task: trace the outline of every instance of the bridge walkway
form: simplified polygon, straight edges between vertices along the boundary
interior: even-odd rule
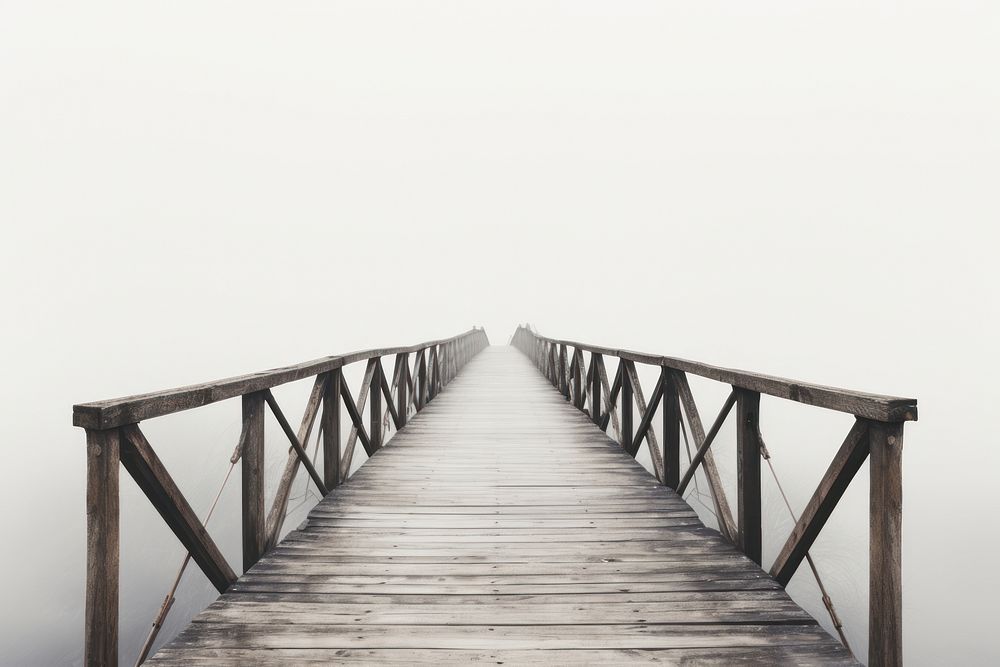
[[[300,664],[305,662],[528,664],[659,662],[674,664],[856,664],[846,650],[788,597],[774,580],[711,529],[705,528],[691,509],[560,396],[523,355],[511,347],[489,347],[470,361],[455,380],[349,480],[314,507],[307,521],[257,563],[149,662],[156,665],[225,664]]]

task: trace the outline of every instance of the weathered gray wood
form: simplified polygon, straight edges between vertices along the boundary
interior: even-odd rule
[[[813,495],[771,567],[771,574],[781,585],[786,586],[803,560],[854,477],[868,456],[869,451],[868,434],[868,421],[856,420]]]
[[[333,489],[340,485],[341,437],[341,423],[340,398],[342,375],[342,371],[338,369],[331,372],[329,378],[324,386],[322,422],[323,438],[323,456],[324,482],[328,489]]]
[[[573,341],[553,339],[537,336],[557,345],[566,345],[601,354],[635,362],[667,367],[675,370],[700,376],[752,391],[859,416],[878,421],[912,421],[917,419],[917,399],[888,396],[855,391],[803,382],[735,369],[730,369],[678,358],[584,344]],[[533,337],[538,335],[531,332],[526,332]]]
[[[695,474],[699,466],[708,453],[710,447],[725,421],[732,408],[736,402],[736,390],[734,389],[729,395],[704,440],[693,457],[687,470],[677,489],[678,494],[682,496]]]
[[[600,423],[602,400],[602,381],[606,383],[606,376],[600,375],[600,363],[601,357],[597,354],[592,354],[590,366],[589,375],[591,381],[590,390],[591,412],[591,420],[596,424]]]
[[[129,425],[121,428],[120,452],[121,462],[161,516],[212,584],[221,592],[225,592],[236,580],[236,576],[219,549],[171,477],[137,425]]]
[[[658,378],[648,406],[645,400],[634,365],[629,361],[627,369],[634,391],[636,403],[641,417],[640,422],[636,435],[628,446],[629,453],[633,456],[637,454],[642,439],[646,439],[655,475],[662,483],[663,479],[663,462],[662,457],[655,434],[651,427],[653,417],[654,418],[662,396],[664,376],[662,372]]]
[[[156,656],[164,664],[272,664],[345,659],[363,663],[464,663],[474,661],[516,664],[619,663],[637,659],[715,663],[794,662],[801,664],[854,664],[844,649],[794,604],[774,581],[714,531],[705,528],[690,507],[658,482],[545,380],[514,350],[495,348],[474,358],[465,371],[455,374],[462,357],[453,350],[448,387],[346,483],[336,488],[310,512],[309,518]],[[548,353],[540,351],[538,358],[544,369]]]
[[[242,528],[243,566],[246,571],[254,565],[266,550],[267,542],[265,505],[264,454],[264,392],[251,393],[242,397],[243,415],[243,430],[241,435],[242,451]]]
[[[712,453],[708,447],[704,447],[705,451],[702,456],[702,461],[719,524],[720,532],[735,543],[738,538],[737,528]],[[695,401],[686,376],[683,372],[674,371],[674,380],[696,447],[701,450],[706,441],[706,436]]]
[[[473,338],[481,341],[486,337],[483,330],[473,329],[452,339],[446,339],[410,346],[367,350],[323,358],[286,367],[194,385],[139,395],[74,405],[73,425],[93,429],[106,429],[202,406],[314,376],[360,361],[382,356],[412,352],[459,338]]]
[[[399,377],[397,384],[396,409],[398,419],[397,428],[402,428],[408,420],[407,416],[409,402],[408,398],[409,376],[409,362],[407,353],[397,354],[396,364],[398,369]]]
[[[739,544],[742,551],[753,561],[760,564],[762,559],[761,469],[761,440],[759,430],[759,413],[760,393],[737,389],[737,483]]]
[[[374,360],[374,370],[372,380],[372,388],[370,392],[369,437],[371,445],[372,453],[381,448],[383,440],[382,417],[382,386],[384,382],[384,376],[380,357]]]
[[[673,375],[667,368],[661,368],[662,396],[662,429],[664,441],[663,448],[663,484],[669,488],[677,490],[680,476],[680,437],[681,420],[679,398]]]
[[[351,395],[346,379],[342,377],[341,386],[341,395],[344,405],[353,424],[343,455],[340,474],[342,480],[346,480],[349,475],[356,443],[360,439],[367,454],[371,456],[374,452],[361,416],[365,408],[375,371],[375,363],[372,359],[368,361],[356,405]]]
[[[310,477],[324,497],[328,492],[322,478],[311,462],[308,455],[298,437],[291,427],[270,390],[263,391],[265,400],[289,441],[291,446],[298,456],[302,464],[306,469]]]
[[[628,361],[624,360],[620,360],[619,365],[619,370],[621,373],[621,388],[620,392],[621,400],[621,438],[620,443],[622,447],[627,449],[629,443],[633,442],[633,387],[630,375],[625,367]]]
[[[290,446],[288,456],[265,523],[266,541],[266,548],[270,549],[278,540],[282,528],[293,483],[301,461],[301,457],[294,447]],[[320,406],[322,402],[328,380],[333,374],[340,374],[340,368],[316,377],[297,433],[298,442],[304,443],[308,441]]]
[[[87,542],[84,663],[89,667],[117,664],[119,615],[119,480],[120,434],[117,428],[105,430],[87,430],[87,473],[86,494]]]
[[[869,423],[868,438],[870,453],[870,573],[869,604],[869,665],[895,667],[903,665],[902,628],[901,540],[903,424]]]
[[[398,389],[398,366],[397,364],[393,387],[390,387],[384,373],[379,372],[380,378],[380,387],[382,395],[385,400],[387,417],[391,417],[393,425],[397,430],[402,427],[402,423],[399,411],[398,412],[395,403],[398,397],[393,395],[395,389]],[[380,414],[380,429],[384,433],[386,429],[384,424],[383,416]]]

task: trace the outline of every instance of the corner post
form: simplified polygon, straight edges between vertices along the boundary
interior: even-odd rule
[[[264,412],[265,397],[263,391],[242,396],[243,425],[245,430],[242,453],[242,538],[244,571],[250,569],[265,552],[267,538],[265,526],[266,522],[264,471]]]
[[[679,484],[680,478],[680,411],[679,396],[672,372],[667,367],[661,367],[663,393],[662,397],[663,442],[664,485],[672,489],[676,490]]]
[[[330,372],[325,387],[323,397],[322,417],[323,443],[323,467],[324,483],[327,489],[331,490],[340,485],[341,433],[341,408],[340,399],[342,379],[342,370],[338,368]]]
[[[870,464],[870,565],[869,620],[869,665],[880,667],[897,667],[903,664],[902,649],[901,525],[902,499],[901,465],[903,441],[903,423],[871,422],[869,428]]]
[[[760,565],[762,558],[761,487],[761,457],[759,423],[759,410],[760,394],[749,390],[737,389],[737,428],[738,514],[739,546],[746,556]]]
[[[87,475],[86,492],[87,544],[84,665],[92,667],[118,664],[119,606],[119,568],[120,548],[119,479],[120,439],[119,428],[104,430],[87,430]]]

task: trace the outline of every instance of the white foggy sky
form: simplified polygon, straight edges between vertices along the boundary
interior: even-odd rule
[[[0,1],[0,294],[4,312],[0,507],[11,540],[0,561],[22,573],[2,607],[4,640],[24,662],[73,654],[82,636],[83,434],[70,426],[71,403],[221,377],[347,350],[440,337],[484,324],[494,344],[504,344],[518,321],[532,321],[542,332],[921,399],[921,421],[907,429],[905,578],[907,658],[916,665],[994,659],[984,620],[991,613],[978,577],[990,567],[997,498],[992,476],[1000,461],[991,420],[996,406],[996,267],[1000,138],[1000,10],[994,2],[227,2],[61,3]],[[806,498],[835,449],[838,434],[829,435],[802,490]],[[54,627],[56,654],[26,645],[45,623]],[[36,565],[49,548],[55,574]]]

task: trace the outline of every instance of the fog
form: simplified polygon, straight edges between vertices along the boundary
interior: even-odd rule
[[[85,509],[84,433],[71,426],[71,404],[229,376],[360,348],[414,343],[484,325],[493,344],[505,344],[518,322],[531,322],[544,334],[683,357],[850,388],[919,398],[921,420],[906,427],[904,462],[904,626],[906,659],[914,665],[995,663],[1000,656],[993,632],[999,453],[992,421],[997,403],[997,184],[1000,177],[1000,6],[990,2],[533,2],[200,2],[90,3],[0,2],[0,296],[2,300],[0,494],[4,547],[1,551],[0,663],[23,665],[79,664],[82,658]],[[122,660],[132,660],[183,556],[182,549],[126,474],[122,475]],[[225,475],[240,430],[238,400],[144,423],[144,430],[198,513],[204,515]],[[851,418],[764,397],[762,430],[793,505],[800,512],[848,429]],[[867,468],[862,470],[813,551],[860,656],[867,636]],[[239,468],[209,526],[230,562],[239,565]],[[199,571],[190,568],[162,638],[172,636],[214,595]],[[769,479],[765,485],[765,563],[776,554],[792,524]],[[804,568],[788,590],[829,627]],[[287,450],[276,425],[268,424],[270,493]],[[727,387],[693,383],[703,415],[715,414]],[[300,415],[309,382],[277,393],[291,420]],[[722,432],[717,455],[728,483],[734,480],[732,433]],[[300,476],[291,529],[312,503]]]

